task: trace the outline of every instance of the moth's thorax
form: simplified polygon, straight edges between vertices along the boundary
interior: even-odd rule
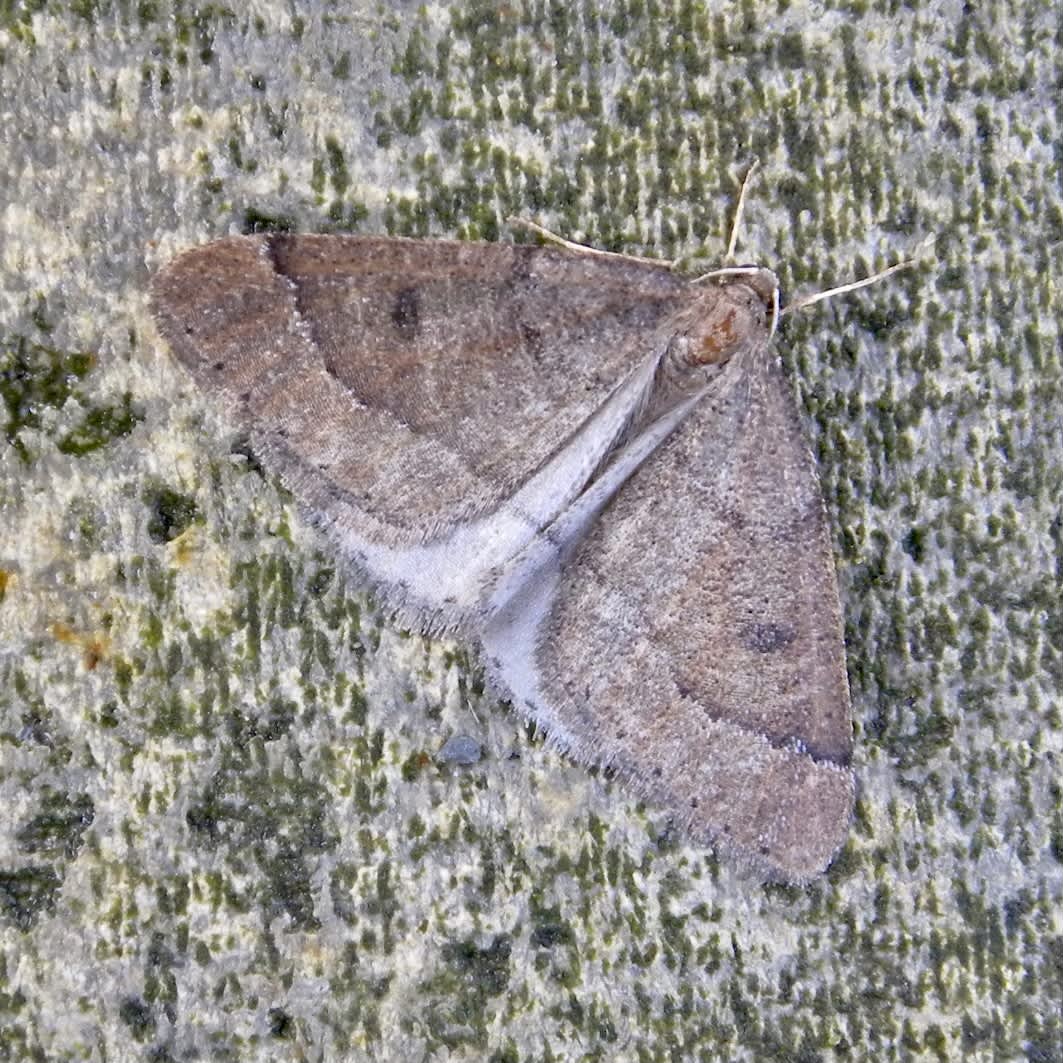
[[[778,288],[777,279],[770,270],[758,269],[735,276],[727,276],[718,281],[705,284],[698,292],[698,297],[688,311],[688,318],[684,325],[685,339],[683,356],[691,368],[712,365],[722,366],[748,348],[761,345],[770,334]]]

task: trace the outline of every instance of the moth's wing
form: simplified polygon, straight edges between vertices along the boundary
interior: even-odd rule
[[[528,246],[334,236],[273,236],[224,239],[183,254],[156,276],[152,293],[153,312],[163,337],[205,390],[220,397],[249,429],[257,454],[311,511],[322,514],[345,535],[391,547],[422,542],[474,516],[491,512],[588,417],[646,352],[646,337],[682,297],[683,283],[661,267]]]
[[[565,567],[536,651],[542,719],[579,758],[611,765],[648,795],[664,803],[695,833],[742,854],[773,874],[796,882],[822,871],[845,839],[853,804],[850,709],[836,577],[817,474],[790,388],[772,351],[762,346],[720,380],[727,390],[705,400],[686,424],[627,482]]]

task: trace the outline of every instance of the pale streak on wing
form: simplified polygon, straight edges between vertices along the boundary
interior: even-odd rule
[[[637,394],[606,415],[616,391],[646,359],[661,320],[684,296],[685,284],[661,267],[578,256],[545,248],[373,238],[282,237],[230,238],[190,251],[170,264],[153,282],[153,307],[160,330],[206,392],[223,395],[236,418],[249,429],[257,455],[290,489],[409,620],[450,627],[462,621],[479,601],[489,571],[512,556],[575,495],[619,429]],[[580,448],[564,445],[584,435]]]
[[[663,344],[630,373],[596,411],[512,496],[502,499],[493,510],[447,530],[428,543],[392,547],[361,542],[354,549],[363,566],[381,582],[402,588],[399,605],[412,616],[435,616],[444,627],[461,626],[480,631],[486,614],[497,609],[513,590],[520,596],[524,577],[537,579],[539,562],[545,555],[548,568],[555,562],[556,547],[539,533],[548,526],[557,527],[580,507],[574,503],[651,392]]]
[[[772,352],[763,347],[728,371],[736,373],[730,391],[705,403],[620,492],[566,566],[539,637],[537,656],[542,703],[530,711],[583,761],[609,763],[693,830],[783,879],[802,881],[823,870],[846,837],[852,808],[851,723],[835,572],[817,476],[788,384]]]

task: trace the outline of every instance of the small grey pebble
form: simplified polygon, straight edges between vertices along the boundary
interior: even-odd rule
[[[482,748],[479,742],[471,737],[463,735],[455,735],[447,740],[437,754],[436,758],[438,763],[445,764],[470,765],[478,762],[482,755]]]

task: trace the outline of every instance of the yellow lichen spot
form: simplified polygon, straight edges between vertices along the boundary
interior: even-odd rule
[[[57,641],[80,648],[83,655],[83,663],[86,670],[94,670],[99,663],[106,658],[110,649],[111,641],[107,635],[84,634],[77,631],[63,622],[56,622],[51,625],[51,633]]]
[[[192,524],[173,540],[170,545],[173,562],[180,567],[184,567],[197,558],[201,551],[201,545],[196,526]]]

